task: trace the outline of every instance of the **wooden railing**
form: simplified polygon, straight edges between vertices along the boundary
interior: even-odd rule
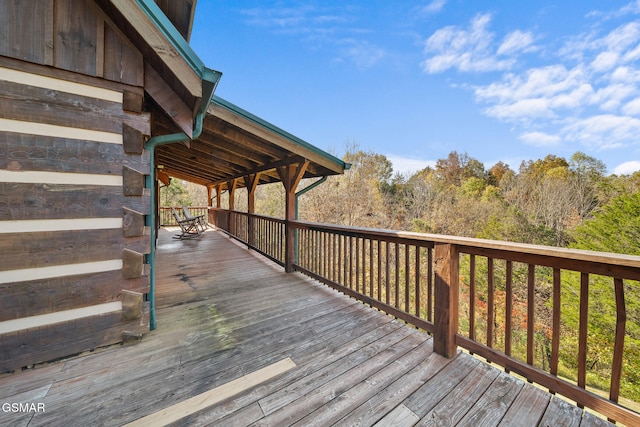
[[[615,421],[630,425],[640,425],[640,414],[619,403],[621,396],[621,377],[625,374],[623,361],[625,352],[639,353],[627,343],[628,290],[637,291],[640,274],[640,257],[475,239],[289,221],[289,225],[296,235],[295,269],[351,296],[433,334],[435,351],[448,357],[455,355],[458,346],[524,377],[574,401],[581,407],[588,407]],[[284,260],[284,253],[257,248],[258,240],[281,250],[285,247],[285,221],[216,209],[210,221],[273,259]],[[616,319],[609,326],[613,336],[611,346],[597,358],[610,367],[609,386],[590,387],[587,380],[589,371],[594,362],[589,354],[591,319],[590,305],[600,301],[589,301],[589,287],[597,290],[600,298],[615,300]],[[560,353],[575,354],[575,363],[561,365]],[[571,313],[577,313],[577,319],[570,319]],[[269,225],[257,226],[259,220]]]
[[[228,233],[251,248],[259,252],[279,264],[284,266],[285,258],[285,221],[281,219],[234,211],[210,208],[209,215],[209,222],[213,224],[218,228]]]
[[[178,225],[171,211],[172,207],[160,207],[159,210],[160,226],[176,226]],[[187,207],[188,210],[191,216],[197,217],[198,216],[205,215],[205,217],[208,217],[208,207],[204,206],[205,207],[200,206],[196,207]],[[182,218],[183,215],[182,207],[174,207]]]

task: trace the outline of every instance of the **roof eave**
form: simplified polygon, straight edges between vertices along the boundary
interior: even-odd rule
[[[332,171],[337,174],[341,174],[351,166],[342,160],[319,148],[305,141],[245,110],[218,96],[214,95],[209,110],[209,114],[233,124],[284,148],[294,153],[310,160]]]

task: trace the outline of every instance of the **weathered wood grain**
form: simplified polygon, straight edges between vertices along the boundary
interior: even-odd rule
[[[463,425],[485,426],[489,427],[494,426],[500,421],[524,385],[522,381],[506,373],[501,373],[493,382],[487,390],[470,409],[460,422]]]
[[[122,170],[123,188],[123,194],[126,196],[139,196],[143,195],[145,186],[145,176],[143,173],[131,168],[127,166],[123,166]]]
[[[51,313],[55,311],[71,309],[108,302],[117,301],[120,297],[120,293],[124,289],[145,293],[149,291],[149,278],[145,276],[135,279],[123,280],[121,271],[110,271],[108,272],[63,277],[15,283],[6,283],[0,284],[0,321]]]
[[[116,133],[122,133],[122,123],[124,122],[146,134],[150,134],[149,116],[145,114],[137,114],[124,112],[121,103],[92,98],[90,94],[86,96],[76,95],[54,90],[9,82],[0,80],[0,91],[4,94],[0,101],[0,116],[4,118],[29,122],[44,123],[61,126]]]
[[[35,74],[59,79],[74,82],[100,87],[121,92],[129,91],[143,97],[144,90],[141,86],[120,83],[99,78],[92,76],[77,73],[61,69],[41,65],[38,63],[27,62],[9,57],[0,55],[0,66]],[[44,0],[48,2],[51,0]]]
[[[474,368],[464,380],[460,383],[441,401],[420,420],[416,425],[425,426],[454,426],[466,415],[470,408],[474,405],[495,379],[499,375],[499,371],[485,364],[479,364]]]
[[[120,313],[115,313],[90,317],[78,320],[56,324],[40,328],[3,335],[0,347],[0,372],[5,372],[21,368],[26,365],[34,363],[34,359],[43,362],[51,361],[57,358],[64,357],[109,344],[120,342],[122,330],[120,325],[121,319]]]
[[[511,426],[515,427],[519,426],[526,427],[530,425],[535,424],[540,420],[547,407],[552,395],[538,388],[525,385],[513,403],[500,422],[500,426],[504,427]]]
[[[51,20],[53,0],[48,0],[33,2],[27,2],[17,0],[0,2],[0,56],[7,56],[21,59],[27,61],[52,65],[47,60],[47,51],[53,47],[46,42],[52,37],[52,28],[46,23]]]
[[[31,135],[0,131],[0,168],[10,170],[50,171],[74,173],[88,173],[114,175],[122,175],[121,166],[127,166],[146,174],[150,171],[150,156],[148,151],[133,155],[123,153],[123,147],[119,144],[104,143],[92,141],[50,137],[51,136]]]
[[[380,427],[389,426],[395,426],[400,427],[405,426],[410,427],[415,425],[415,423],[419,421],[419,417],[409,409],[405,406],[401,404],[394,409],[390,412],[375,425]]]
[[[540,421],[539,425],[543,427],[563,426],[570,427],[576,427],[580,425],[581,421],[582,410],[578,407],[556,397],[552,397],[542,418]]]
[[[70,264],[115,259],[120,257],[123,247],[142,253],[150,253],[150,241],[148,236],[142,236],[131,238],[125,238],[121,229],[98,229],[96,230],[79,230],[25,233],[20,232],[4,234],[0,242],[0,256],[3,261],[0,265],[0,271],[39,267],[50,265]]]
[[[407,407],[422,418],[430,411],[444,398],[450,393],[452,389],[464,379],[480,362],[476,359],[468,357],[459,352],[455,359],[408,397],[403,403]]]
[[[6,183],[0,182],[0,194],[5,195],[4,203],[0,204],[0,220],[56,219],[69,218],[98,218],[121,217],[123,208],[127,207],[146,214],[150,213],[150,198],[146,189],[144,196],[139,197],[123,196],[121,187],[109,186],[81,185],[83,184],[74,185],[40,184]]]

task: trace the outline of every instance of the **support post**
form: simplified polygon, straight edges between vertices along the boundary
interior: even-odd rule
[[[220,209],[221,207],[221,192],[222,186],[221,184],[217,184],[215,187],[216,191],[216,208]]]
[[[237,185],[237,180],[233,179],[227,183],[227,185],[229,196],[228,206],[229,212],[228,231],[231,235],[236,236],[235,218],[234,214],[235,206],[235,192]]]
[[[435,280],[434,285],[435,302],[434,311],[435,319],[434,342],[433,347],[435,352],[450,359],[457,354],[456,334],[458,330],[458,320],[459,286],[458,282],[459,268],[459,258],[457,248],[451,244],[442,244],[436,243],[434,260]]]
[[[291,225],[291,221],[295,220],[295,198],[296,189],[306,170],[310,162],[306,160],[302,163],[291,164],[277,169],[279,176],[285,188],[285,272],[294,272],[294,265],[296,256],[295,251],[295,231]]]
[[[247,223],[248,231],[248,242],[250,247],[255,246],[255,223],[254,218],[251,214],[255,214],[255,193],[259,180],[259,173],[255,173],[244,177],[248,200],[248,214],[249,214]]]

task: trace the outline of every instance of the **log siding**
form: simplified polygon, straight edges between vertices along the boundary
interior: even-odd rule
[[[74,82],[73,74],[43,69],[32,72],[33,64],[15,69],[0,66],[0,193],[3,197],[0,208],[0,314],[0,373],[121,341],[124,333],[140,334],[148,330],[148,306],[144,303],[137,311],[124,313],[123,304],[125,299],[148,292],[148,267],[144,263],[144,254],[151,252],[148,231],[144,226],[131,231],[131,215],[148,216],[151,211],[149,189],[130,194],[125,177],[146,175],[150,172],[149,153],[125,153],[122,130],[127,126],[145,135],[150,135],[149,114],[128,111],[123,107],[125,88],[104,87],[97,78],[89,84]]]

